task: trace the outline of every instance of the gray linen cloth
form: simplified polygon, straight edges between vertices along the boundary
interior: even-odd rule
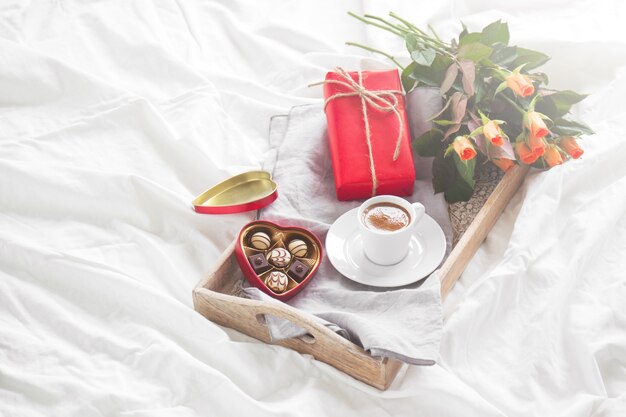
[[[431,365],[438,359],[442,325],[440,282],[436,273],[422,281],[402,288],[382,289],[359,284],[341,276],[325,256],[316,275],[300,293],[288,302],[291,306],[313,314],[320,322],[369,351],[374,356],[393,357],[410,364]],[[274,150],[267,159],[265,169],[272,172],[279,189],[279,198],[260,212],[259,217],[285,225],[302,226],[313,232],[324,242],[329,226],[343,213],[360,205],[362,201],[341,202],[336,199],[333,175],[326,133],[326,119],[321,105],[295,106],[288,116],[274,116],[270,129],[270,142]],[[413,194],[408,200],[422,202],[427,212],[443,227],[447,242],[451,241],[452,232],[445,202],[440,195],[434,195],[430,177],[430,169],[420,166],[416,172],[423,172],[428,178],[416,181]],[[273,340],[277,340],[304,335],[307,331],[288,321],[271,316],[265,316]],[[254,287],[245,286],[244,291],[250,298],[279,303]],[[429,162],[417,159],[416,163],[425,165]]]

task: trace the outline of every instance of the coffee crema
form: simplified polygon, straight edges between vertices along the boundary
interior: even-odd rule
[[[365,226],[371,229],[390,232],[396,231],[404,228],[408,226],[411,220],[409,212],[399,205],[387,202],[383,202],[374,204],[373,204],[364,209],[362,215],[362,220]]]

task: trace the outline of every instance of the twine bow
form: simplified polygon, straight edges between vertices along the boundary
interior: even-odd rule
[[[308,85],[311,86],[326,84],[338,84],[348,89],[349,91],[335,94],[325,99],[324,108],[333,100],[340,98],[358,96],[361,101],[361,106],[364,120],[366,140],[368,148],[369,162],[372,179],[372,196],[376,195],[377,185],[377,179],[373,155],[371,137],[371,132],[367,110],[367,104],[377,110],[385,112],[392,112],[396,115],[399,127],[396,141],[396,145],[393,157],[393,161],[397,160],[399,156],[404,126],[403,119],[398,109],[399,102],[397,95],[403,95],[403,92],[398,90],[367,90],[363,85],[362,71],[358,71],[358,82],[352,79],[348,73],[340,67],[336,67],[334,71],[343,79],[339,80],[330,79]]]

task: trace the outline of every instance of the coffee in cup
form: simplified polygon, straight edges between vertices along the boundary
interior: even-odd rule
[[[407,210],[400,206],[400,205],[389,202],[381,202],[370,205],[362,211],[362,220],[366,227],[376,230],[390,232],[396,231],[407,227],[411,221],[411,217]]]

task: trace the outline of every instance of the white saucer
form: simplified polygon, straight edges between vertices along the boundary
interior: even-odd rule
[[[438,267],[446,253],[446,240],[442,229],[433,218],[425,214],[416,227],[410,242],[409,252],[405,258],[397,264],[386,266],[373,263],[363,254],[363,244],[358,225],[357,214],[358,207],[345,213],[335,221],[329,230],[326,239],[326,253],[331,263],[341,274],[354,281],[366,285],[380,287],[395,287],[407,285],[418,281],[426,277]]]

